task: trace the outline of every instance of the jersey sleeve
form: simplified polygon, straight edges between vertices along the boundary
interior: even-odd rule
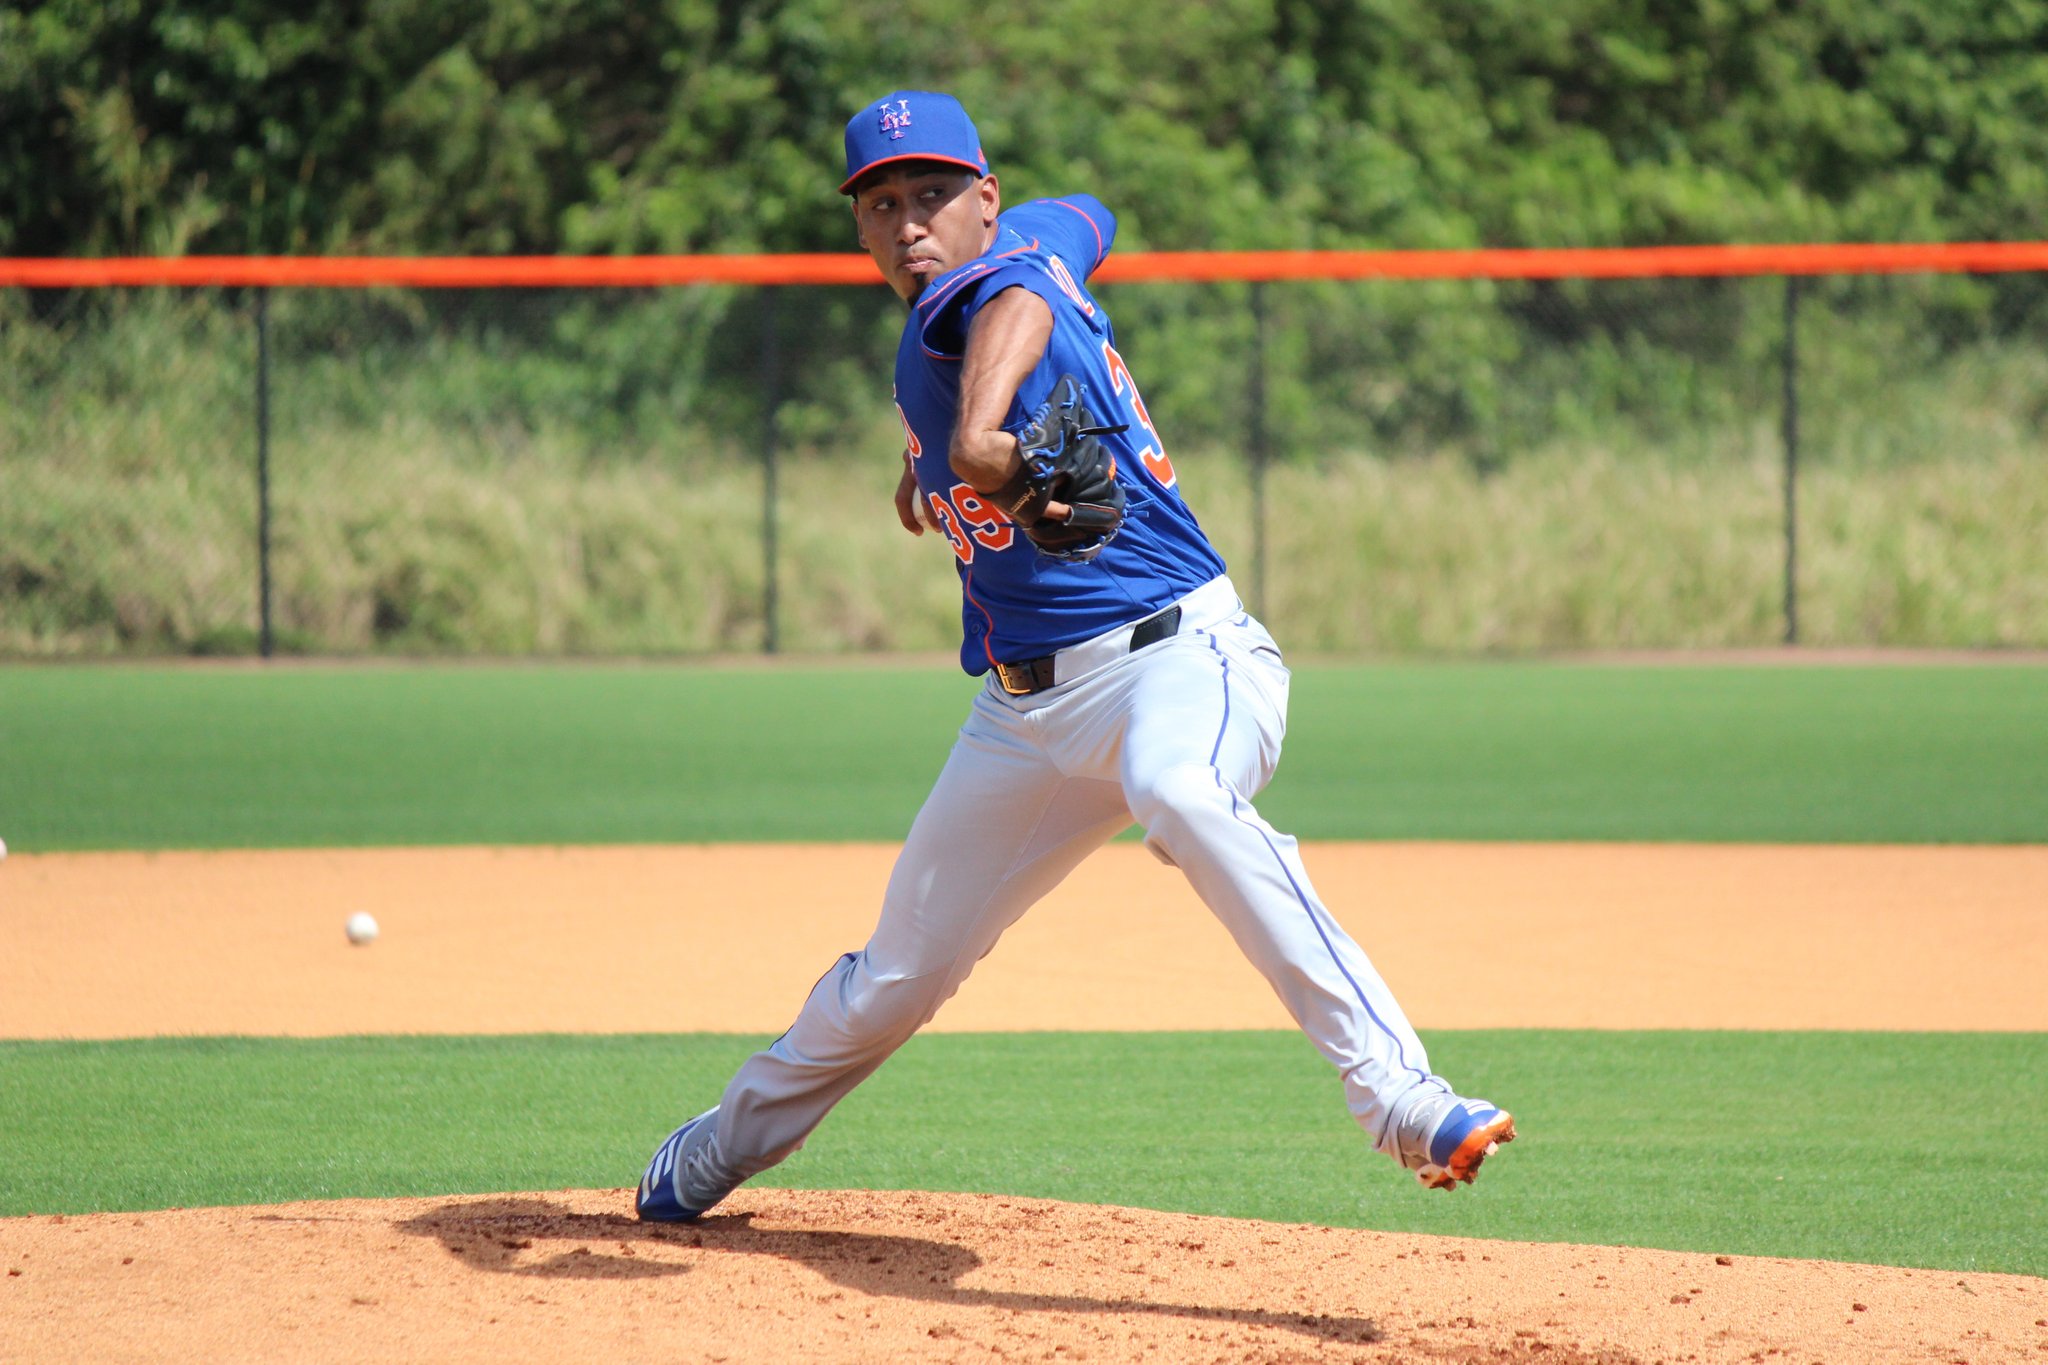
[[[1001,222],[1028,240],[1036,241],[1041,251],[1058,256],[1078,279],[1086,280],[1110,254],[1116,231],[1116,219],[1100,201],[1086,194],[1030,201],[1004,214]]]
[[[1007,288],[1023,287],[1044,298],[1057,309],[1063,299],[1081,305],[1092,315],[1095,307],[1084,298],[1080,286],[1106,257],[1115,239],[1116,219],[1093,196],[1075,195],[1062,198],[1030,201],[1001,215],[1000,223],[1008,249],[980,258],[939,282],[915,306],[919,319],[919,342],[927,354],[944,359],[961,359],[971,321],[980,307]]]
[[[1027,254],[1011,258],[983,258],[962,269],[931,291],[934,296],[917,302],[919,346],[930,356],[954,361],[963,357],[970,326],[979,309],[1009,287],[1023,287],[1057,307],[1062,293],[1058,282]]]

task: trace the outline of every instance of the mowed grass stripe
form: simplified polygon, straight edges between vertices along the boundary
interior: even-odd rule
[[[0,668],[0,831],[19,850],[900,839],[943,761],[975,685],[945,666],[814,668],[590,665],[306,668]],[[1306,838],[1729,840],[1780,842],[2031,842],[2048,839],[2048,667],[1634,667],[1517,663],[1304,667],[1296,672],[1289,752],[1261,808],[1280,826]]]
[[[1569,1241],[2048,1274],[2048,1149],[2030,1137],[2048,1129],[2048,1074],[2041,1035],[1518,1032],[1434,1032],[1428,1038],[1437,1067],[1516,1110],[1525,1133],[1473,1188],[1432,1195],[1373,1152],[1342,1111],[1338,1084],[1307,1043],[1291,1033],[950,1035],[919,1037],[836,1110],[807,1149],[762,1179],[767,1185],[988,1191],[1288,1221],[1524,1240]],[[614,1037],[219,1039],[0,1044],[0,1214],[63,1213],[294,1200],[629,1185],[668,1128],[713,1100],[734,1066],[765,1037],[687,1035]]]

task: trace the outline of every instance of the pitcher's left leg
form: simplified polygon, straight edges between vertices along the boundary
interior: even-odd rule
[[[1174,639],[1147,658],[1133,680],[1120,766],[1128,805],[1145,828],[1148,848],[1180,868],[1309,1037],[1343,1077],[1349,1107],[1376,1147],[1419,1172],[1427,1185],[1467,1178],[1491,1143],[1512,1137],[1512,1120],[1480,1101],[1467,1110],[1430,1066],[1424,1047],[1380,973],[1316,895],[1293,838],[1274,829],[1251,804],[1278,764],[1289,677],[1272,640],[1256,622],[1243,617],[1212,630]],[[1467,1136],[1475,1137],[1474,1153],[1463,1150]]]

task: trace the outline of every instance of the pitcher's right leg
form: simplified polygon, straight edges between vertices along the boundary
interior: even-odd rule
[[[693,1131],[677,1130],[650,1167],[649,1179],[659,1188],[665,1177],[654,1170],[668,1152],[674,1198],[657,1187],[653,1214],[643,1180],[642,1217],[694,1217],[741,1182],[793,1154],[830,1109],[938,1011],[1009,925],[1130,819],[1117,783],[1061,777],[1003,704],[982,697],[915,822],[893,870],[878,925],[865,949],[844,956],[816,983],[789,1032],[741,1066],[715,1110]]]

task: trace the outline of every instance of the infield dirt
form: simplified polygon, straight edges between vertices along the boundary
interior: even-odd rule
[[[1305,1361],[1647,1365],[1651,1362],[2048,1362],[2048,1280],[1602,1247],[1501,1243],[1262,1223],[991,1196],[746,1190],[693,1228],[642,1228],[623,1189],[0,1220],[0,1360],[126,1360]],[[0,1037],[780,1029],[821,966],[865,937],[893,849],[758,847],[15,855],[0,867]],[[1545,1026],[2048,1030],[2048,848],[1802,848],[1373,845],[1310,848],[1318,885],[1425,1028]],[[1133,846],[1113,846],[1017,927],[939,1019],[949,1029],[1286,1027],[1263,985],[1180,881]],[[341,926],[359,908],[377,914],[384,936],[352,949]],[[1442,952],[1445,923],[1485,951]]]
[[[398,849],[16,855],[0,866],[0,1038],[91,1038],[193,1034],[781,1031],[823,968],[867,939],[895,851],[888,845]],[[1362,944],[1420,1028],[1515,1027],[2048,1030],[2048,845],[1983,847],[1335,843],[1308,846],[1304,856],[1325,902]],[[1130,843],[1104,848],[1009,932],[931,1027],[940,1030],[1291,1028],[1290,1020],[1181,877]],[[351,948],[343,926],[360,909],[380,921],[375,944]]]

